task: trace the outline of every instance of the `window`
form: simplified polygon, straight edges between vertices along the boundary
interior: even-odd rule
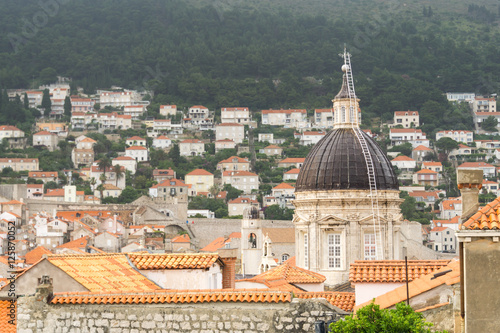
[[[340,240],[341,235],[339,234],[329,234],[328,237],[328,267],[331,268],[340,268],[341,266],[341,238]]]
[[[445,233],[448,235],[451,233],[448,231]]]
[[[308,267],[308,234],[304,234],[304,265],[307,269]]]
[[[376,241],[375,234],[365,234],[364,237],[364,260],[376,260]]]
[[[287,254],[283,254],[281,258],[281,262],[284,262],[289,259],[289,255]]]

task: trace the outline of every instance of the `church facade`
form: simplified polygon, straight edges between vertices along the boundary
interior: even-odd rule
[[[403,220],[399,207],[403,200],[399,198],[398,180],[386,155],[374,140],[359,128],[358,120],[359,102],[355,95],[351,72],[349,55],[344,53],[345,62],[342,68],[344,75],[342,88],[333,100],[334,122],[333,128],[309,153],[299,174],[296,186],[295,213],[293,221],[295,228],[297,266],[323,274],[327,279],[326,284],[333,285],[348,281],[350,264],[356,260],[375,260],[402,259],[404,253],[400,231]]]

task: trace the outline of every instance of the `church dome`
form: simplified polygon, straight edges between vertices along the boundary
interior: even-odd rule
[[[370,190],[367,166],[361,145],[352,128],[336,128],[331,131],[312,148],[305,160],[298,177],[296,185],[296,192],[330,190],[344,190],[348,189],[365,190]],[[364,132],[360,130],[365,140],[373,161],[377,190],[398,190],[398,181],[390,162],[378,144]]]

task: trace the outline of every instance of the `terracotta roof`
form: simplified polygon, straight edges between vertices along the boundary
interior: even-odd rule
[[[288,284],[322,284],[326,279],[326,277],[318,273],[295,266],[292,262],[286,261],[284,263],[252,278],[239,280],[264,284],[269,287],[275,287],[278,289],[282,286]]]
[[[248,107],[221,107],[221,111],[247,111],[249,110]]]
[[[64,189],[49,189],[45,195],[47,197],[64,197],[65,193]]]
[[[391,128],[390,131],[392,133],[418,133],[423,134],[421,130],[420,129],[404,128]]]
[[[28,177],[32,178],[53,177],[58,177],[58,172],[52,171],[30,171],[28,175]]]
[[[490,168],[494,168],[494,166],[485,162],[465,162],[458,166],[458,168],[486,168],[484,167]]]
[[[14,204],[18,205],[17,204],[25,205],[24,203],[17,200],[9,200],[11,201],[4,202],[0,202],[0,204],[10,204],[10,205]],[[13,214],[12,212],[11,214]],[[18,216],[17,214],[16,216]]]
[[[209,109],[204,106],[200,105],[195,105],[191,107],[190,108],[190,109],[194,108],[205,109]]]
[[[343,310],[348,312],[352,312],[355,305],[355,293],[351,292],[332,292],[327,291],[323,292],[298,292],[294,294],[297,297],[303,299],[324,298],[331,304]]]
[[[125,149],[128,150],[147,150],[147,148],[142,146],[132,146],[130,147]]]
[[[52,252],[44,247],[43,246],[39,246],[34,249],[26,253],[25,258],[25,260],[26,264],[31,265],[37,262],[41,259],[44,254],[52,254]]]
[[[279,163],[303,163],[305,162],[305,158],[287,158],[285,159],[280,161]]]
[[[57,248],[78,248],[83,249],[87,246],[89,238],[88,236],[84,236],[84,237],[79,238],[57,246]]]
[[[440,162],[424,162],[421,164],[425,167],[434,166],[438,167],[436,166],[442,166],[442,163]]]
[[[200,140],[196,139],[186,139],[181,142],[179,143],[204,143]]]
[[[232,176],[257,176],[257,174],[247,171],[224,171],[223,174],[223,176],[229,177]]]
[[[245,203],[250,204],[252,203],[256,204],[260,203],[256,200],[255,200],[248,198],[244,197],[240,197],[235,199],[234,199],[230,201],[229,200],[229,204],[238,204]]]
[[[444,210],[453,210],[456,208],[454,207],[456,204],[460,204],[462,203],[461,199],[453,198],[454,199],[445,200],[441,201],[443,202],[441,203]]]
[[[50,304],[143,304],[182,303],[203,303],[226,302],[268,303],[290,302],[293,295],[289,292],[261,290],[229,289],[224,289],[222,290],[212,290],[208,291],[202,290],[159,290],[154,292],[144,293],[132,293],[128,294],[118,293],[114,294],[70,293],[55,293]]]
[[[413,116],[413,115],[417,116],[419,115],[418,111],[413,111],[407,110],[409,111],[395,111],[395,115],[398,116]]]
[[[299,168],[295,168],[291,169],[288,171],[284,173],[286,174],[299,174],[300,170]]]
[[[333,109],[329,108],[331,109],[315,109],[315,113],[320,113],[327,112],[332,113],[333,111]]]
[[[17,307],[18,306],[14,306],[14,313],[16,316],[15,318],[10,318],[9,316],[10,312],[11,314],[9,306],[12,304],[16,305],[16,302],[12,303],[8,300],[0,300],[0,332],[5,333],[16,333],[17,325],[15,324],[13,325],[9,323],[9,320],[14,320],[15,323],[17,319]]]
[[[27,184],[27,188],[43,188],[43,184]]]
[[[219,249],[224,247],[226,243],[230,243],[233,238],[236,238],[241,239],[241,233],[238,233],[234,232],[230,234],[228,238],[223,237],[219,237],[203,248],[199,251],[208,252],[215,252]]]
[[[500,197],[499,197],[480,209],[478,212],[473,215],[466,221],[461,225],[461,229],[476,230],[495,230],[500,229],[500,223],[499,225],[500,215]]]
[[[127,160],[131,160],[135,161],[135,159],[129,156],[120,156],[113,159],[113,161]]]
[[[282,189],[295,189],[295,187],[288,183],[282,183],[272,188],[273,190]]]
[[[282,149],[281,147],[274,145],[270,145],[264,148],[265,149]]]
[[[362,261],[356,261],[350,265],[349,281],[353,283],[359,283],[368,282],[372,283],[377,282],[406,282],[406,277],[405,260],[382,260],[380,261],[364,260]],[[408,278],[410,282],[421,276],[435,271],[449,264],[450,260],[408,260]]]
[[[401,156],[398,156],[392,160],[390,161],[415,161],[415,160],[409,157],[403,155],[399,155]]]
[[[64,271],[74,279],[92,292],[143,292],[156,290],[160,288],[131,266],[125,254],[118,254],[107,253],[103,254],[69,255],[49,255],[48,261]]]
[[[449,228],[447,227],[434,227],[434,228],[429,231],[432,232],[440,232],[445,230]]]
[[[417,150],[418,151],[431,151],[433,150],[425,146],[421,145],[417,146],[414,150],[413,148],[413,151]]]
[[[104,190],[121,190],[120,188],[112,184],[104,184],[103,186]]]
[[[190,239],[191,240],[188,234],[183,234],[185,235],[180,235],[171,239],[171,242],[174,243],[190,243]]]
[[[218,254],[208,253],[180,254],[154,254],[130,253],[128,256],[133,264],[139,269],[143,270],[154,269],[208,269],[217,261],[221,262]]]
[[[452,285],[460,282],[460,269],[459,260],[454,259],[447,265],[426,275],[421,276],[408,284],[410,298],[414,297],[444,284],[448,285]],[[379,305],[382,309],[390,307],[402,301],[406,300],[406,285],[403,285],[385,294],[379,296],[375,298],[374,303]],[[356,310],[372,302],[372,300],[355,306],[355,310]],[[441,276],[435,276],[439,273],[443,273]]]
[[[422,169],[417,172],[415,173],[420,174],[437,174],[437,172],[432,170],[426,169]]]
[[[187,187],[189,186],[182,181],[174,178],[171,179],[168,179],[164,180],[160,183],[153,186],[150,188],[165,187],[171,187],[169,186],[176,187]]]
[[[4,125],[0,126],[0,131],[22,131],[16,127],[17,126],[7,125]]]
[[[219,123],[221,124],[217,124],[216,127],[220,126],[227,127],[244,127],[244,125],[237,123]]]
[[[484,179],[483,180],[482,184],[486,184],[484,185],[488,184],[497,185],[499,184],[497,182]]]
[[[163,135],[161,135],[156,138],[153,140],[170,140],[169,138]]]
[[[236,156],[232,156],[228,158],[219,162],[218,164],[225,163],[250,163],[248,159],[247,158],[243,158]],[[236,162],[233,162],[234,159],[236,159]]]
[[[196,169],[187,174],[186,175],[186,176],[190,175],[189,176],[201,175],[206,176],[213,176],[213,174],[203,169]]]
[[[36,136],[35,135],[37,136],[40,135],[54,135],[56,134],[46,131],[41,131],[39,132],[38,132],[32,135]]]
[[[424,198],[433,197],[437,199],[439,198],[439,191],[414,191],[407,193],[412,197],[422,197]]]
[[[125,140],[128,141],[130,140],[135,141],[145,141],[145,139],[138,136],[135,136],[131,137]]]

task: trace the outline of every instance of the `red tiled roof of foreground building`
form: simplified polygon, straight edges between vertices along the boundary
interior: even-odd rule
[[[383,260],[381,261],[363,260],[361,261],[355,261],[350,267],[349,279],[351,283],[359,283],[368,282],[372,283],[377,282],[406,282],[406,276],[405,261],[401,260]],[[450,260],[408,260],[408,280],[412,281],[419,277],[435,271],[449,264]]]
[[[500,229],[500,197],[499,197],[483,207],[460,226],[460,229],[465,230],[496,230]]]
[[[254,303],[269,303],[290,302],[293,295],[289,292],[261,290],[232,289],[201,291],[199,290],[160,290],[148,293],[113,294],[77,293],[55,293],[50,304],[151,304],[174,303],[174,304],[191,303],[239,302]]]
[[[156,254],[130,253],[128,256],[133,264],[139,269],[143,270],[154,269],[208,269],[216,262],[223,264],[218,254],[208,253],[180,254]]]
[[[452,285],[460,282],[460,267],[459,260],[451,260],[448,265],[443,266],[439,269],[425,275],[421,276],[408,284],[409,294],[410,298],[414,297],[444,284],[448,285]],[[406,285],[403,285],[389,292],[375,298],[374,303],[380,306],[381,309],[388,308],[402,301],[406,300]],[[355,310],[356,310],[372,302],[372,300],[355,306]],[[442,272],[444,274],[437,275]]]
[[[325,291],[327,292],[298,292],[294,294],[297,297],[303,299],[324,298],[331,304],[343,310],[348,312],[352,312],[355,305],[355,293],[351,292],[331,292]]]
[[[10,318],[9,316],[11,308],[9,307],[12,304],[16,305],[16,302],[12,303],[8,300],[0,300],[0,332],[5,333],[16,333],[17,325],[9,323],[9,320],[14,320],[14,322],[17,322],[17,308],[15,305],[13,309],[15,317],[16,318]]]

